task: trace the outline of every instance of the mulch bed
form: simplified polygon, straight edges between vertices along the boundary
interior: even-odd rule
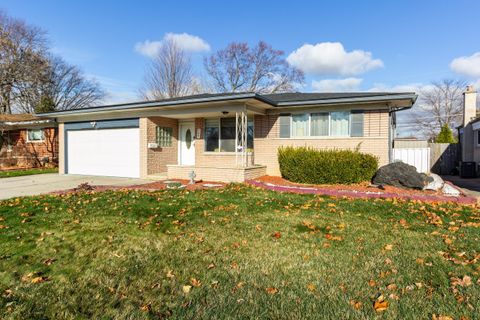
[[[163,181],[156,181],[150,183],[138,185],[124,186],[93,185],[84,184],[72,189],[64,190],[60,191],[52,192],[52,194],[64,194],[85,191],[94,192],[98,192],[110,190],[142,190],[151,191],[162,190],[167,189],[167,184]],[[206,182],[202,181],[194,184],[189,184],[189,180],[171,179],[170,178],[169,182],[176,182],[180,183],[185,186],[184,190],[212,189],[217,188],[221,188],[225,186],[225,183],[211,182]],[[209,185],[216,185],[214,186],[207,186]]]
[[[421,190],[406,189],[390,186],[385,186],[381,187],[370,185],[369,183],[349,185],[313,185],[301,184],[288,181],[280,177],[268,176],[264,176],[246,182],[251,185],[275,191],[296,193],[324,195],[340,197],[365,198],[377,198],[396,199],[415,200],[429,202],[455,202],[465,204],[473,204],[477,203],[477,198],[466,196],[462,191],[461,196],[447,196],[439,191]]]

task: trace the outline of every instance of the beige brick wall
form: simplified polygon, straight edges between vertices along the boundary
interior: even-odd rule
[[[255,137],[254,141],[255,155],[255,164],[267,166],[266,174],[278,176],[280,173],[277,157],[278,148],[282,146],[306,146],[321,149],[354,149],[359,146],[361,152],[372,154],[379,158],[379,165],[388,164],[389,158],[388,127],[389,115],[387,110],[371,110],[364,113],[364,137],[338,138],[331,137],[319,138],[297,138],[283,139],[279,138],[279,122],[278,115],[255,116]]]
[[[141,162],[146,163],[146,169],[141,167],[142,176],[168,172],[167,171],[167,165],[172,164],[178,164],[178,121],[179,120],[161,117],[152,117],[148,118],[140,118],[140,124],[141,150]],[[156,142],[156,127],[159,126],[172,128],[172,147],[162,147],[151,149],[147,148],[148,143]]]

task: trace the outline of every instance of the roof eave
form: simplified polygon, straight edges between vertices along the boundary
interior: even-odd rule
[[[141,110],[159,107],[173,107],[181,105],[195,104],[213,102],[230,101],[246,99],[256,99],[268,103],[267,100],[254,93],[245,93],[226,97],[225,96],[188,99],[176,101],[160,101],[145,103],[146,102],[121,105],[116,105],[101,107],[86,108],[82,109],[60,111],[54,112],[37,114],[37,116],[44,117],[59,117],[80,114],[98,113],[103,112],[129,110]]]
[[[298,101],[280,102],[276,104],[279,107],[286,107],[300,105],[330,105],[334,104],[355,103],[367,103],[385,101],[406,100],[410,100],[411,103],[410,106],[414,104],[418,96],[412,92],[407,94],[389,95],[380,96],[364,97],[346,98],[326,99],[316,100]]]

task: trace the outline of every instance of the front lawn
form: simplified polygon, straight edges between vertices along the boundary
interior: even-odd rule
[[[282,194],[238,185],[231,185],[220,190],[178,191],[109,191],[101,193],[30,197],[0,202],[0,319],[162,319],[249,319],[431,319],[440,315],[470,319],[478,318],[480,295],[479,271],[480,210],[454,205],[431,205],[412,202],[336,199],[307,195]],[[373,303],[380,293],[385,298],[375,305],[380,311],[375,311]]]
[[[34,168],[30,169],[22,169],[16,170],[0,171],[0,178],[5,178],[22,176],[39,174],[50,173],[56,173],[58,172],[58,168]]]

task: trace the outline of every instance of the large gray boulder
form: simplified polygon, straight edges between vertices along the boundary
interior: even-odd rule
[[[390,185],[398,187],[417,189],[423,189],[431,180],[426,174],[418,173],[415,167],[401,162],[395,162],[386,165],[379,168],[372,180],[373,183],[379,185]]]

